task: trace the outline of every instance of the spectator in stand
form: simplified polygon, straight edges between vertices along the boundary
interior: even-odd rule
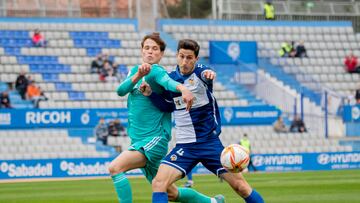
[[[266,20],[275,20],[275,9],[273,5],[271,0],[266,0],[266,2],[264,4],[264,15]]]
[[[5,91],[1,93],[0,96],[0,108],[12,108],[10,100],[8,93],[8,92]]]
[[[104,61],[104,64],[101,70],[100,69],[100,73],[99,75],[100,81],[106,82],[104,81],[111,82],[117,82],[117,80],[113,67],[109,62],[110,61]]]
[[[106,61],[112,66],[113,65],[113,61],[112,61],[107,53],[105,53],[102,55],[102,59],[105,63]]]
[[[344,63],[346,67],[347,72],[352,73],[360,73],[360,67],[358,65],[358,59],[352,52],[347,56],[345,58]]]
[[[109,135],[112,136],[127,136],[126,130],[125,129],[121,123],[119,119],[115,119],[115,120],[110,122],[108,127]]]
[[[280,115],[277,120],[274,124],[273,127],[274,127],[274,131],[278,133],[284,133],[288,132],[288,130],[286,126],[283,121],[283,119]]]
[[[295,57],[296,53],[296,50],[294,48],[294,42],[292,41],[291,43],[285,42],[284,41],[281,45],[281,49],[278,52],[279,56],[282,57]]]
[[[121,123],[119,119],[115,119],[114,122],[115,128],[117,129],[119,136],[127,136],[126,130],[125,128]]]
[[[115,126],[115,121],[110,121],[108,127],[109,136],[113,136],[115,137],[119,136],[119,132],[116,125]]]
[[[299,133],[307,132],[307,130],[305,126],[305,124],[301,118],[297,115],[296,114],[291,124],[290,129],[291,132],[301,132]]]
[[[26,92],[27,99],[32,101],[34,105],[35,108],[39,108],[39,102],[42,101],[46,101],[47,99],[47,98],[44,94],[44,93],[39,86],[36,85],[34,80],[30,80],[30,81],[27,87],[27,94]]]
[[[18,91],[24,101],[26,98],[25,96],[26,94],[28,84],[28,80],[25,75],[25,71],[21,71],[17,78],[15,82],[15,87],[17,91]]]
[[[101,54],[98,54],[94,60],[92,61],[91,66],[91,73],[96,73],[100,74],[101,70],[103,67],[104,62]]]
[[[360,89],[357,89],[355,95],[356,104],[360,104]]]
[[[307,53],[306,49],[304,45],[304,41],[302,40],[300,41],[299,42],[299,43],[296,47],[296,52],[295,57],[303,58],[304,57],[308,57],[307,54]]]
[[[46,41],[44,36],[40,33],[39,29],[35,29],[34,32],[33,36],[32,37],[32,42],[33,46],[38,47],[46,47],[47,43],[47,41]]]
[[[250,160],[249,161],[248,167],[247,167],[250,172],[250,168],[252,168],[254,172],[257,171],[256,167],[254,166],[252,162],[251,149],[251,143],[249,139],[248,140],[248,136],[245,132],[243,136],[244,137],[240,140],[239,144],[245,148],[249,151]]]
[[[104,118],[100,118],[99,122],[95,128],[95,133],[97,140],[101,141],[104,145],[107,145],[107,139],[109,134],[108,130],[108,126],[106,125],[105,120]]]

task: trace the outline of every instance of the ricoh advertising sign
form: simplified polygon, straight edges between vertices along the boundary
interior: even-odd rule
[[[96,126],[100,118],[102,117],[108,120],[120,119],[120,122],[125,126],[127,126],[128,110],[124,108],[122,109],[64,109],[60,110],[56,109],[36,109],[32,110],[24,109],[9,109],[0,111],[0,129],[11,129],[34,128],[90,128]],[[281,112],[273,106],[263,105],[258,106],[238,107],[220,107],[220,112],[222,119],[224,125],[241,125],[258,124],[256,125],[272,124],[277,118]]]
[[[6,110],[0,110],[0,129],[8,129],[31,128],[65,128],[94,127],[98,122],[101,117],[111,120],[118,118],[123,125],[127,126],[127,116],[128,114],[127,109],[65,109],[61,110],[55,109],[36,109],[32,110],[24,109],[10,109]]]

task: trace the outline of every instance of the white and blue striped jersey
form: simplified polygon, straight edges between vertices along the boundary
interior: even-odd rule
[[[182,100],[181,93],[176,93],[168,91],[164,91],[164,93],[160,95],[153,93],[150,97],[151,101],[162,111],[173,111],[173,114],[175,122],[175,127],[176,143],[179,144],[191,143],[198,142],[196,143],[206,142],[212,138],[218,137],[221,132],[221,121],[218,106],[215,98],[213,95],[213,81],[205,79],[203,75],[203,71],[212,69],[202,64],[197,64],[194,70],[191,74],[183,75],[180,72],[179,67],[174,71],[169,74],[171,78],[187,87],[193,94],[195,98],[190,112],[185,110],[186,105]]]

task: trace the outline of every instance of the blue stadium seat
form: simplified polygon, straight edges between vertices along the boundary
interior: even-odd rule
[[[58,74],[54,73],[43,73],[42,76],[43,80],[49,82],[57,82],[59,81],[59,77]]]
[[[6,83],[2,82],[0,82],[0,92],[2,92],[8,90],[8,85]]]
[[[71,73],[71,67],[68,65],[60,65],[64,68],[62,68],[62,73]]]
[[[56,85],[55,86],[56,90],[61,91],[72,91],[72,85],[71,83],[59,82],[54,84]]]
[[[8,55],[13,55],[18,56],[16,55],[21,55],[21,49],[17,47],[5,47],[5,53]]]
[[[87,48],[86,51],[88,56],[95,56],[99,54],[100,52],[101,54],[101,48]]]
[[[121,64],[119,65],[118,66],[118,71],[119,73],[127,75],[128,73],[128,69],[126,65],[122,64]]]
[[[85,93],[84,92],[74,91],[69,91],[68,94],[69,99],[72,100],[86,100],[85,95]]]
[[[86,31],[80,31],[78,32],[70,32],[70,37],[74,39],[74,40],[79,39],[97,39],[99,40],[104,39],[108,39],[108,32],[102,32]]]
[[[119,40],[110,40],[110,45],[111,43],[110,47],[113,48],[120,48],[121,46],[121,41]]]
[[[22,101],[17,103],[13,103],[11,100],[11,103],[12,107],[18,109],[33,109],[34,107],[32,102],[30,101],[22,100]]]
[[[22,101],[22,99],[20,95],[17,91],[10,91],[9,94],[9,98],[12,104],[13,103],[15,102],[15,103],[19,101]]]

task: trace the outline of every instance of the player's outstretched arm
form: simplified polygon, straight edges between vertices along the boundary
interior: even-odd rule
[[[164,69],[159,66],[155,66],[151,74],[155,74],[154,75],[156,82],[162,86],[167,90],[174,92],[181,92],[183,101],[186,103],[186,110],[189,111],[192,105],[194,98],[194,97],[190,90],[188,90],[185,86],[180,83],[176,81],[171,78],[170,77]]]
[[[210,81],[211,81],[215,80],[216,76],[216,72],[212,70],[208,69],[206,71],[205,69],[202,73],[202,75],[203,79],[204,79],[209,82]]]
[[[191,91],[187,89],[184,85],[181,84],[176,87],[177,91],[178,89],[182,94],[182,98],[183,100],[186,104],[186,110],[189,111],[190,111],[191,108],[194,100],[195,98]]]
[[[116,91],[119,96],[124,96],[132,90],[137,82],[141,79],[151,71],[151,65],[146,63],[143,64],[139,66],[138,67],[137,71],[135,73],[135,68],[132,69],[130,73],[124,81],[118,86]]]
[[[155,106],[163,112],[173,112],[175,109],[175,105],[171,97],[171,96],[170,92],[165,91],[161,94],[156,94],[158,93],[153,92],[149,84],[145,82],[143,82],[140,87],[140,89],[144,96],[148,96],[150,100],[154,105]]]

